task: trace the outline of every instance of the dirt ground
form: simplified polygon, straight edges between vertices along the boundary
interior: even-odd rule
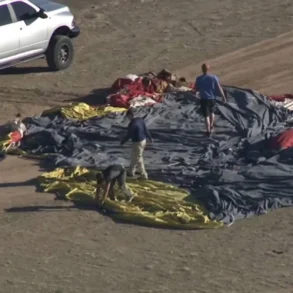
[[[239,221],[230,227],[211,231],[169,231],[119,224],[93,210],[79,210],[63,202],[55,201],[50,194],[36,194],[33,180],[41,171],[37,162],[10,157],[0,165],[0,283],[0,293],[70,293],[91,292],[108,293],[164,293],[171,292],[206,293],[245,293],[293,293],[293,231],[293,209],[281,209],[264,216]],[[128,73],[138,73],[150,70],[156,71],[165,67],[189,78],[193,78],[199,71],[200,62],[209,60],[223,83],[253,88],[268,94],[293,92],[292,74],[293,70],[292,52],[293,33],[277,36],[292,30],[293,2],[288,0],[248,0],[244,1],[236,0],[188,0],[142,0],[92,1],[63,0],[74,12],[83,34],[75,41],[76,59],[74,64],[67,72],[49,73],[43,60],[0,72],[0,122],[4,122],[18,112],[28,115],[37,114],[48,107],[76,99],[86,101],[95,100],[98,89],[109,85],[118,77]],[[269,38],[273,39],[260,43]],[[246,46],[259,43],[251,47]]]

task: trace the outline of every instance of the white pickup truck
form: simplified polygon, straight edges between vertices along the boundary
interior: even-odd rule
[[[46,0],[0,0],[0,70],[6,68],[25,62],[41,58],[46,58],[49,68],[54,71],[64,70],[70,66],[74,57],[74,48],[71,39],[76,37],[80,34],[80,30],[74,21],[74,17],[67,6],[54,2]]]

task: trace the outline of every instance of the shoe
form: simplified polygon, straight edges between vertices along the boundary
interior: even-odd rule
[[[148,177],[146,176],[139,176],[138,179],[143,180],[148,180]]]

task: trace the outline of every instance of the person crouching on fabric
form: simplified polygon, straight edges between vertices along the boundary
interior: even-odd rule
[[[102,206],[109,195],[110,200],[116,201],[114,189],[116,183],[118,183],[119,188],[128,199],[129,203],[133,198],[133,196],[129,189],[127,188],[126,183],[126,171],[122,165],[111,165],[108,167],[100,173],[98,173],[96,177],[97,181],[96,192],[96,199],[100,204],[98,205]],[[103,195],[101,197],[101,194],[104,189]]]
[[[152,138],[146,126],[144,119],[139,117],[134,117],[134,113],[132,108],[129,108],[126,114],[127,117],[130,121],[127,132],[125,138],[121,141],[121,145],[125,144],[130,138],[132,141],[131,162],[130,163],[128,174],[131,178],[135,176],[136,166],[140,174],[140,179],[148,180],[148,175],[145,169],[143,157],[143,153],[146,145],[146,139],[148,138],[152,144]]]

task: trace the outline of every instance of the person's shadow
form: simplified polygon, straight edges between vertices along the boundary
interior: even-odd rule
[[[29,186],[33,186],[36,185],[37,179],[35,178],[31,179],[30,179],[26,181],[20,182],[1,183],[0,184],[0,188],[15,187]]]
[[[102,210],[98,209],[95,205],[88,203],[83,203],[75,201],[70,201],[74,204],[70,206],[50,206],[40,205],[32,206],[14,207],[5,209],[5,212],[10,213],[18,213],[39,212],[46,212],[67,211],[73,211],[78,209],[81,210],[85,210],[92,211],[94,210],[102,214],[106,213]]]
[[[106,214],[105,210],[98,208],[93,198],[87,197],[82,201],[80,200],[70,200],[66,198],[65,194],[56,192],[50,194],[55,196],[52,203],[57,202],[63,201],[62,202],[72,203],[72,205],[54,205],[50,206],[42,205],[28,206],[14,207],[5,209],[5,212],[10,213],[16,213],[39,212],[47,212],[62,211],[62,210],[66,211],[70,211],[78,209],[83,210],[97,211],[101,214]],[[32,185],[36,186],[36,192],[44,194],[44,192],[36,178],[23,182],[8,183],[0,184],[0,188],[2,187],[25,186]]]

